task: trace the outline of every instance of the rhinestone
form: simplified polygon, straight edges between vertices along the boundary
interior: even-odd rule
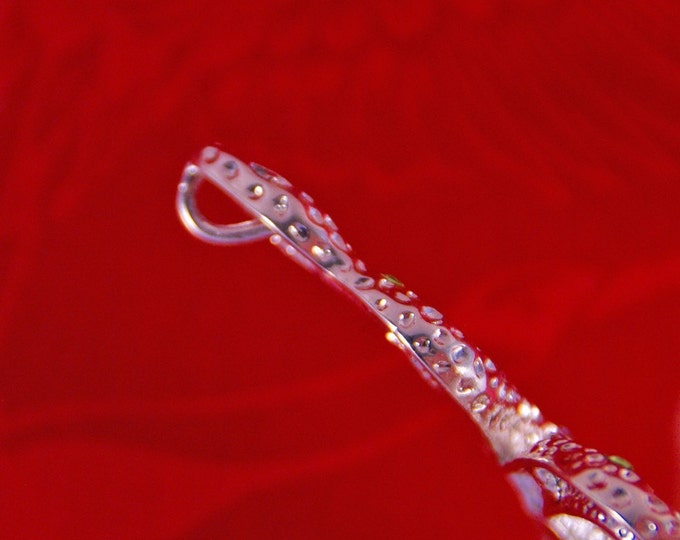
[[[489,381],[489,386],[494,389],[498,387],[499,381],[500,380],[496,377],[492,377]]]
[[[275,211],[281,214],[285,213],[289,207],[289,200],[287,195],[283,194],[274,199],[274,207]]]
[[[426,337],[421,336],[413,341],[413,346],[416,351],[420,354],[428,354],[430,351],[431,341]]]
[[[256,200],[262,197],[264,193],[264,187],[260,184],[253,184],[247,188],[248,193],[248,197],[251,199]]]
[[[490,398],[485,394],[480,394],[471,404],[471,411],[476,413],[484,411],[490,403]]]
[[[421,309],[421,314],[427,319],[431,321],[440,320],[444,317],[439,311],[434,308],[430,306],[423,306]]]
[[[530,416],[531,412],[531,407],[530,403],[526,401],[522,401],[517,407],[517,411],[521,418],[527,418]]]
[[[390,290],[394,288],[394,284],[390,281],[384,278],[381,278],[378,283],[380,288],[384,290]]]
[[[482,361],[479,357],[474,360],[473,364],[473,368],[476,376],[480,379],[484,374],[484,366]]]
[[[327,264],[331,262],[334,258],[334,254],[331,249],[327,247],[323,247],[316,245],[314,245],[311,250],[313,256],[322,264]]]
[[[365,263],[361,260],[357,259],[355,262],[355,266],[358,271],[362,272],[366,272],[367,270]]]
[[[671,536],[676,538],[680,537],[680,522],[674,519],[670,519],[665,523],[665,527],[667,531]]]
[[[407,296],[413,300],[417,300],[418,298],[417,294],[410,290],[407,290],[406,293]]]
[[[432,366],[436,373],[441,374],[446,372],[450,370],[451,368],[451,363],[446,360],[440,360],[436,362]]]
[[[639,482],[640,478],[635,472],[629,469],[620,469],[619,472],[619,477],[620,477],[625,480],[632,483]]]
[[[563,445],[562,446],[562,450],[567,451],[572,451],[581,448],[581,445],[578,444],[573,442],[569,442]]]
[[[505,383],[503,382],[498,389],[497,393],[498,397],[500,400],[504,400],[506,396],[507,390]]]
[[[497,371],[497,369],[494,363],[491,359],[486,359],[485,364],[487,370],[493,372]]]
[[[657,496],[649,494],[647,498],[647,503],[652,511],[660,514],[665,513],[669,511],[669,507],[660,499]]]
[[[287,180],[280,176],[276,175],[271,177],[271,182],[281,187],[288,189],[292,188],[292,184]]]
[[[387,308],[388,304],[388,303],[387,299],[383,298],[379,298],[375,303],[376,307],[379,311],[383,311]]]
[[[347,245],[339,233],[335,232],[331,232],[330,238],[333,244],[340,249],[344,251],[348,250]]]
[[[323,223],[323,218],[321,213],[317,208],[310,206],[308,209],[308,214],[310,218],[313,221],[319,225]]]
[[[542,468],[536,468],[534,472],[537,478],[541,483],[555,498],[559,500],[560,496],[560,491],[557,478],[554,474],[547,470]]]
[[[326,215],[324,219],[324,223],[325,223],[327,227],[333,231],[337,231],[338,227],[337,226],[329,215]],[[313,200],[309,202],[313,203]]]
[[[270,180],[276,174],[270,170],[265,167],[251,161],[250,166],[251,168],[257,175],[266,180]]]
[[[290,236],[294,239],[298,241],[303,242],[308,240],[310,236],[310,232],[307,226],[299,222],[295,222],[290,225],[287,230]]]
[[[225,162],[224,161],[223,166],[226,171],[227,178],[233,179],[237,174],[238,172],[238,167],[236,162],[232,160],[229,160]]]
[[[599,465],[603,463],[606,459],[602,454],[596,453],[592,453],[594,454],[586,454],[585,458],[584,458],[586,463],[591,466],[595,465]]]
[[[462,378],[459,383],[456,389],[458,393],[464,394],[468,394],[474,390],[476,386],[475,381],[471,378]]]
[[[280,244],[282,240],[282,237],[278,234],[274,234],[269,239],[271,244],[276,246]]]
[[[653,535],[655,535],[658,531],[658,525],[653,521],[648,519],[644,521],[644,528]]]
[[[219,154],[219,149],[210,146],[203,149],[201,157],[207,163],[213,163],[217,158]]]
[[[406,328],[411,327],[415,322],[415,314],[409,310],[404,312],[400,313],[398,318],[398,322],[401,327]]]
[[[467,345],[462,344],[458,344],[452,348],[450,353],[452,358],[454,362],[458,364],[462,364],[470,360],[471,350]]]
[[[373,287],[375,282],[373,278],[366,276],[361,276],[356,280],[354,284],[356,288],[362,290],[369,289]]]
[[[449,331],[443,328],[438,328],[432,333],[432,338],[435,342],[437,344],[443,347],[445,347],[452,343],[453,338]]]
[[[403,303],[410,303],[411,299],[405,294],[399,291],[398,291],[394,293],[394,298],[399,301]]]
[[[314,204],[314,199],[309,195],[305,192],[300,192],[300,199],[301,199],[311,205],[312,204]]]

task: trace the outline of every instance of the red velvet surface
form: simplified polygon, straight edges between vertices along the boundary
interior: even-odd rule
[[[202,244],[183,231],[174,211],[175,189],[184,163],[200,148],[217,140],[232,154],[270,166],[316,197],[371,269],[393,273],[459,325],[553,421],[568,426],[580,442],[628,458],[663,499],[680,507],[680,218],[680,11],[676,2],[429,1],[315,3],[295,2],[99,2],[6,0],[0,4],[0,132],[3,173],[0,182],[0,536],[13,539],[540,538],[540,533],[523,514],[477,430],[445,394],[429,389],[366,314],[263,243],[226,249]],[[241,219],[227,200],[208,192],[204,201],[214,218]]]

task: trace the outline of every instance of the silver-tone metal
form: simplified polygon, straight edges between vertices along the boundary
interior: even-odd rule
[[[191,164],[186,166],[182,178],[177,190],[176,205],[179,217],[187,229],[195,236],[208,243],[229,245],[245,243],[259,240],[270,236],[271,232],[255,218],[237,224],[217,225],[210,222],[201,214],[197,207],[195,198],[196,190],[204,177],[196,165]],[[214,182],[219,188],[219,183]]]
[[[177,192],[177,207],[181,220],[192,234],[205,241],[217,244],[238,244],[270,237],[270,242],[288,257],[361,302],[387,326],[387,340],[406,353],[420,373],[428,382],[446,391],[478,426],[495,452],[528,513],[540,521],[559,538],[574,540],[595,540],[613,538],[661,540],[680,537],[680,516],[653,495],[652,490],[638,476],[615,459],[583,447],[570,439],[565,430],[544,419],[539,409],[520,394],[497,369],[494,363],[472,344],[434,307],[424,304],[393,275],[370,274],[339,233],[333,220],[317,208],[312,198],[272,171],[255,164],[249,165],[213,147],[207,147],[196,161],[186,166]],[[196,186],[204,179],[211,182],[255,218],[233,225],[214,225],[199,213],[195,199]]]

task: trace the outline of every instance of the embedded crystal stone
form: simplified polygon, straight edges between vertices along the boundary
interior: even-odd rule
[[[296,222],[291,224],[288,228],[288,232],[292,238],[298,241],[303,242],[308,240],[310,236],[310,232],[308,227],[302,223]]]
[[[348,251],[348,247],[344,240],[340,235],[339,233],[335,231],[331,233],[330,238],[334,245],[340,249],[344,251]]]
[[[482,394],[473,400],[470,406],[472,412],[478,413],[483,411],[487,408],[490,403],[490,398],[486,394]]]
[[[225,168],[227,178],[231,179],[235,177],[238,172],[238,167],[237,163],[233,160],[228,160],[223,163],[224,170]]]
[[[211,163],[215,161],[219,154],[219,150],[214,147],[210,146],[203,149],[201,156],[203,160],[207,163]]]
[[[260,184],[254,184],[247,187],[248,194],[247,196],[251,199],[256,200],[260,198],[264,195],[264,187]]]
[[[405,311],[399,314],[398,323],[401,327],[406,328],[411,327],[415,322],[415,314],[410,311]]]
[[[331,249],[327,247],[323,247],[316,245],[311,248],[312,255],[323,265],[331,263],[335,257],[334,253]]]
[[[282,214],[288,210],[289,206],[289,200],[287,195],[283,194],[274,199],[274,208],[277,213]]]
[[[373,287],[375,282],[373,278],[366,276],[360,276],[354,283],[355,287],[362,290],[369,289]]]
[[[430,306],[423,306],[421,309],[421,314],[427,319],[431,321],[439,321],[443,318],[443,314],[434,308]]]

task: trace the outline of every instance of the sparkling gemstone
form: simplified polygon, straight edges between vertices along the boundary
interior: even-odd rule
[[[339,233],[335,231],[331,233],[330,238],[333,244],[340,249],[344,251],[348,250],[347,249],[347,245],[344,240],[340,235]]]
[[[411,299],[405,294],[399,291],[398,291],[394,293],[394,298],[399,301],[403,303],[410,303]]]
[[[265,167],[253,162],[249,164],[251,168],[257,175],[266,180],[270,180],[274,176],[276,176],[274,172],[270,170]]]
[[[323,247],[316,245],[311,248],[311,251],[313,256],[322,264],[327,264],[333,261],[333,259],[336,257],[331,249],[327,247]]]
[[[465,377],[461,379],[456,389],[458,393],[463,394],[469,394],[475,389],[476,385],[474,379]]]
[[[376,300],[375,304],[377,309],[380,311],[384,311],[388,306],[388,300],[384,298],[379,298],[381,299]]]
[[[451,334],[447,329],[443,328],[438,328],[432,333],[432,338],[435,343],[440,346],[445,347],[449,345],[453,342],[453,338]]]
[[[251,199],[256,200],[262,197],[264,193],[264,187],[260,184],[253,184],[247,188],[248,193],[248,197]]]
[[[480,379],[484,374],[484,366],[482,361],[479,357],[474,360],[473,364],[473,368],[476,376]]]
[[[237,163],[233,160],[229,160],[225,162],[224,161],[223,166],[226,172],[226,176],[231,179],[235,177],[236,176],[238,172],[238,168]]]
[[[415,314],[410,311],[405,311],[400,313],[398,319],[398,323],[401,327],[406,328],[411,327],[415,322]]]
[[[442,319],[443,315],[439,311],[434,308],[430,306],[423,306],[421,310],[421,314],[427,319],[431,321],[437,321]]]
[[[361,272],[366,272],[367,270],[367,268],[365,264],[362,260],[358,259],[355,262],[355,266],[358,271]]]
[[[482,394],[475,398],[472,403],[470,407],[472,412],[478,413],[483,411],[487,408],[490,403],[490,398],[486,394]]]
[[[270,179],[272,183],[284,188],[288,189],[292,188],[292,184],[287,180],[280,176],[276,175],[271,177],[271,179]]]
[[[285,213],[289,207],[289,200],[287,195],[283,194],[274,199],[274,207],[275,211],[281,214]]]
[[[450,370],[451,368],[451,363],[447,360],[443,359],[434,363],[432,366],[436,373],[442,374]]]
[[[296,222],[289,225],[288,230],[289,235],[294,239],[298,241],[303,242],[308,240],[310,236],[310,232],[307,226],[299,222]]]
[[[337,231],[338,227],[337,226],[329,215],[326,215],[324,219],[324,223],[325,223],[327,227],[333,231]]]
[[[632,483],[638,482],[640,479],[639,475],[638,475],[633,471],[629,469],[620,469],[619,472],[619,477],[620,477],[625,480]]]
[[[311,205],[308,209],[308,214],[311,220],[320,225],[321,224],[323,223],[323,217],[320,211],[316,208],[312,206]]]
[[[300,195],[300,199],[301,199],[311,205],[314,204],[314,200],[310,195],[305,192],[301,192]]]
[[[652,511],[662,514],[669,511],[669,507],[660,499],[656,496],[652,494],[647,496],[647,503]]]
[[[362,290],[369,289],[373,287],[375,282],[373,278],[366,276],[360,276],[354,283],[355,287]]]
[[[584,456],[585,462],[589,465],[593,466],[595,465],[599,465],[605,462],[606,460],[605,456],[599,453],[589,453]]]
[[[422,354],[426,354],[430,352],[430,348],[431,344],[430,341],[427,337],[421,336],[413,341],[413,346],[417,353]]]
[[[219,154],[219,149],[210,146],[203,149],[201,157],[207,163],[213,163],[217,158]]]
[[[460,344],[453,346],[450,353],[453,360],[456,364],[462,364],[467,362],[471,360],[472,352],[468,346],[464,344]]]

